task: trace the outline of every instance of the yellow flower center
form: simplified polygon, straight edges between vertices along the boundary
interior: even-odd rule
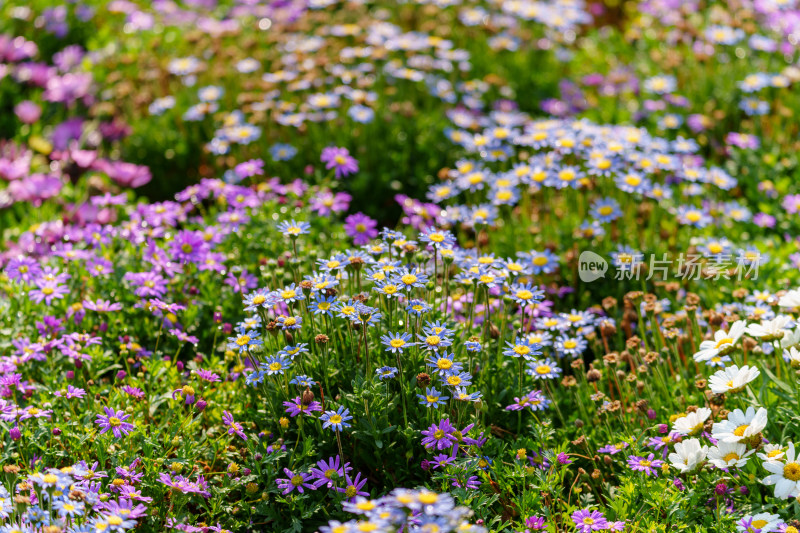
[[[784,467],[783,474],[785,478],[790,480],[794,482],[800,480],[800,463],[796,462],[789,462]]]
[[[715,348],[719,349],[720,348],[725,345],[729,345],[733,343],[733,339],[729,337],[728,337],[721,339],[715,344]]]
[[[418,497],[419,502],[426,505],[430,505],[436,503],[438,500],[438,495],[435,493],[425,491],[427,492],[421,492]]]
[[[235,341],[237,345],[242,346],[248,345],[251,339],[248,335],[241,335]]]

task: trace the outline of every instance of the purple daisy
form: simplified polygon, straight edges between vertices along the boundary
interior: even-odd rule
[[[426,448],[430,449],[434,448],[438,450],[449,449],[452,445],[457,443],[457,439],[455,435],[456,429],[447,418],[440,420],[439,425],[433,424],[428,429],[421,432],[424,437],[421,442]]]
[[[125,422],[131,415],[123,413],[125,411],[114,411],[112,408],[104,407],[105,415],[99,413],[95,422],[101,426],[100,434],[106,433],[107,431],[111,430],[115,438],[120,439],[124,433],[124,435],[128,435],[135,427],[132,423]]]
[[[277,479],[278,488],[283,490],[282,494],[286,495],[295,490],[302,494],[306,491],[303,489],[316,490],[316,486],[308,482],[310,475],[303,473],[294,473],[287,468],[284,468],[284,472],[287,478],[281,478]]]
[[[248,438],[244,433],[241,424],[234,421],[232,414],[227,411],[223,411],[223,415],[222,419],[223,423],[228,429],[228,435],[236,435],[246,441]]]
[[[354,502],[358,496],[369,497],[369,493],[365,491],[361,490],[366,483],[366,478],[362,479],[360,471],[353,480],[347,473],[345,476],[345,488],[336,487],[335,491],[345,494],[350,502]]]
[[[359,169],[357,161],[351,156],[346,148],[340,147],[327,147],[322,150],[320,161],[326,164],[326,170],[335,169],[335,178],[345,177],[358,171]]]
[[[344,228],[347,235],[353,238],[354,244],[359,246],[367,243],[378,235],[377,226],[377,222],[364,214],[360,212],[349,216],[345,220],[345,224]]]
[[[287,407],[286,411],[291,417],[295,417],[301,414],[305,414],[308,415],[313,412],[322,410],[320,402],[313,401],[307,405],[303,404],[301,397],[295,397],[293,401],[283,401],[283,406]]]
[[[657,469],[663,465],[663,461],[654,458],[654,454],[651,453],[647,458],[636,456],[632,456],[628,457],[628,465],[632,470],[637,471],[645,472],[646,475],[651,476],[658,477],[658,473]]]
[[[348,193],[342,192],[333,193],[332,191],[325,191],[311,198],[310,203],[311,210],[316,212],[319,216],[327,216],[331,214],[346,211],[352,198]]]
[[[601,512],[594,510],[583,509],[574,512],[571,516],[577,531],[581,533],[590,533],[593,531],[606,530],[608,523]]]
[[[327,460],[321,460],[317,462],[316,467],[311,467],[311,476],[317,489],[324,485],[329,488],[333,487],[336,480],[345,477],[346,473],[353,469],[346,462],[343,468],[341,465],[340,458],[337,454]]]
[[[47,280],[38,284],[38,288],[29,291],[29,298],[36,303],[41,303],[43,300],[47,306],[51,305],[53,299],[63,299],[64,295],[69,294],[69,289],[65,286],[60,284],[56,281]]]

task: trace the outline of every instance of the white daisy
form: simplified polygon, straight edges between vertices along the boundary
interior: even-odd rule
[[[788,357],[791,366],[795,367],[800,366],[800,351],[796,347],[792,347],[788,350],[784,350],[784,355]]]
[[[780,523],[783,521],[779,515],[767,513],[760,513],[755,515],[743,517],[737,524],[738,531],[749,533],[769,533],[775,531]]]
[[[762,483],[769,485],[775,485],[774,492],[774,497],[783,499],[800,496],[800,462],[796,459],[794,444],[790,442],[783,461],[771,461],[765,462],[761,465],[772,474],[762,480]]]
[[[676,468],[682,473],[694,471],[706,458],[708,451],[708,446],[701,446],[699,440],[694,438],[680,442],[675,445],[675,451],[669,454],[668,458],[672,466]]]
[[[732,411],[724,421],[714,424],[712,428],[712,437],[720,441],[731,442],[737,442],[758,436],[762,430],[766,427],[767,421],[767,410],[764,408],[759,408],[757,412],[751,405],[745,413],[739,409]]]
[[[745,365],[741,368],[735,365],[734,365],[718,371],[709,378],[709,387],[714,394],[734,393],[739,392],[744,389],[746,385],[753,381],[760,375],[760,371],[756,368]]]
[[[788,349],[800,345],[800,328],[795,328],[797,329],[792,330],[784,335],[780,342],[780,346],[785,349]]]
[[[780,298],[778,303],[780,307],[793,308],[800,307],[800,289],[794,289],[789,291]]]
[[[718,355],[725,355],[733,351],[735,344],[744,333],[747,326],[745,321],[742,320],[734,322],[727,333],[723,328],[714,333],[714,340],[708,340],[701,342],[699,351],[693,355],[696,362],[703,362],[709,360]]]
[[[680,433],[682,435],[694,435],[699,433],[702,429],[705,422],[711,414],[711,409],[707,408],[699,408],[694,412],[690,413],[683,417],[676,419],[673,425],[673,431]]]
[[[785,455],[785,449],[781,445],[775,444],[767,444],[762,448],[761,452],[757,453],[757,457],[766,462],[772,462],[781,461]]]
[[[762,320],[760,324],[751,324],[747,326],[746,331],[749,335],[759,338],[766,342],[781,339],[785,333],[785,327],[792,320],[791,317],[784,315],[779,315],[770,320]]]
[[[746,446],[742,443],[728,442],[721,441],[715,446],[709,449],[708,456],[709,461],[716,467],[720,469],[737,468],[743,468],[747,462],[749,456],[753,454],[754,450],[748,451]]]

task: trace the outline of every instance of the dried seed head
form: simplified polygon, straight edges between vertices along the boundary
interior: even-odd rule
[[[596,382],[600,380],[602,376],[601,372],[596,369],[592,368],[587,372],[586,376],[588,383],[592,383]]]
[[[429,374],[423,372],[418,374],[416,378],[417,382],[417,386],[422,389],[423,389],[429,385],[431,381],[431,378]]]
[[[301,402],[304,406],[308,406],[309,405],[314,401],[315,397],[314,393],[309,389],[307,388],[303,393],[302,395]]]

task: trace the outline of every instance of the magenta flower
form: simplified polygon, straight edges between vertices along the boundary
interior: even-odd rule
[[[320,161],[326,164],[326,170],[335,169],[335,178],[345,177],[358,171],[359,169],[357,161],[351,156],[346,148],[340,147],[327,147],[322,150]]]
[[[199,367],[195,372],[200,378],[206,381],[211,382],[217,382],[221,380],[219,375],[209,370],[205,370]]]
[[[119,439],[123,435],[127,435],[135,428],[134,424],[125,421],[132,416],[123,412],[125,411],[114,411],[112,408],[104,407],[105,415],[99,413],[95,422],[101,426],[100,434],[106,433],[107,431],[111,430],[115,438]]]
[[[795,195],[788,195],[784,197],[782,201],[782,205],[788,214],[795,214],[800,212],[800,193]]]
[[[367,243],[378,235],[377,226],[377,222],[360,212],[349,216],[345,220],[345,224],[344,228],[347,235],[353,238],[355,245],[363,245]]]
[[[41,115],[41,107],[29,100],[25,100],[16,105],[14,109],[16,115],[23,123],[30,124],[35,123]]]

